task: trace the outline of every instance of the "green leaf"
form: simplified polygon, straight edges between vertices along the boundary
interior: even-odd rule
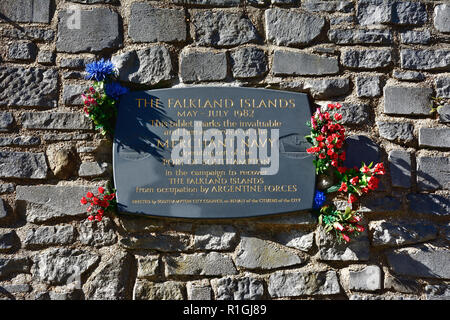
[[[326,190],[327,193],[331,193],[336,192],[339,190],[340,186],[339,185],[335,185],[330,187]]]

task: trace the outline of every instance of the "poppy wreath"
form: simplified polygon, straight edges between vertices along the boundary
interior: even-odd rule
[[[327,174],[335,177],[335,184],[327,188],[325,192],[317,190],[314,197],[313,210],[318,216],[318,222],[328,232],[334,232],[339,241],[350,242],[351,238],[364,231],[364,227],[358,223],[362,220],[362,214],[352,208],[353,204],[363,195],[378,188],[379,180],[377,176],[386,174],[383,163],[369,164],[362,163],[361,167],[348,168],[343,165],[347,155],[344,150],[345,130],[341,123],[342,115],[338,112],[342,105],[338,104],[328,104],[326,108],[317,108],[307,125],[311,128],[311,134],[305,137],[312,146],[306,151],[316,157],[313,161],[317,174]],[[335,205],[326,203],[326,193],[337,193],[343,194],[347,198],[348,205],[344,211],[338,210]]]

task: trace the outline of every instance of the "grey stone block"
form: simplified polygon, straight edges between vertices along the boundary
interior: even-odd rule
[[[310,232],[298,230],[292,230],[292,231],[280,233],[277,233],[275,240],[283,245],[306,252],[312,248],[314,241],[314,232]]]
[[[421,81],[425,80],[425,76],[421,73],[416,71],[406,71],[395,69],[397,70],[394,70],[392,75],[395,79],[407,81]]]
[[[227,277],[216,279],[211,280],[211,284],[214,290],[215,294],[217,300],[259,300],[263,298],[264,292],[264,287],[263,280],[254,277],[246,276],[237,278]]]
[[[54,107],[57,105],[58,88],[58,75],[56,70],[50,69],[35,68],[33,67],[27,68],[16,66],[6,66],[0,66],[0,106],[31,106]]]
[[[430,111],[429,104],[430,106],[430,96],[433,92],[432,88],[422,87],[411,87],[390,85],[384,88],[384,113],[398,115],[429,115]]]
[[[445,104],[443,107],[438,110],[439,118],[439,122],[444,123],[450,123],[450,104]],[[1,116],[0,114],[0,118],[1,120]],[[0,127],[1,128],[1,124]],[[1,132],[1,129],[0,130]]]
[[[328,99],[334,97],[342,96],[346,94],[350,89],[350,80],[347,78],[328,78],[326,79],[311,79],[305,80],[303,85],[303,89],[309,90],[313,97],[317,99]]]
[[[79,170],[78,171],[78,175],[81,177],[99,177],[111,172],[111,165],[107,163],[101,163],[93,161],[94,162],[83,162],[80,166]]]
[[[143,280],[138,280],[135,285],[133,299],[136,300],[185,300],[184,293],[185,288],[183,283],[174,281],[168,281],[161,283],[150,282]]]
[[[424,4],[420,2],[404,1],[394,1],[392,9],[392,22],[396,24],[405,25],[421,25],[427,23],[427,13],[426,8]]]
[[[8,19],[16,22],[35,23],[50,23],[51,15],[51,0],[41,0],[37,1],[33,0],[2,0],[0,4],[0,13]]]
[[[435,79],[436,92],[436,96],[438,97],[445,98],[450,98],[450,77],[439,77]]]
[[[32,42],[16,42],[12,44],[11,44],[8,49],[8,58],[12,60],[23,60],[30,61],[35,59],[37,54],[37,49],[36,45]]]
[[[46,226],[34,228],[30,229],[27,234],[23,242],[27,248],[38,246],[65,245],[69,244],[74,242],[75,238],[75,228],[70,225],[60,225],[56,226]]]
[[[274,298],[289,297],[293,297],[307,295],[332,295],[340,293],[340,288],[336,272],[334,271],[293,271],[277,271],[271,274],[268,281],[268,289],[270,296]]]
[[[212,300],[212,289],[210,285],[202,282],[198,283],[199,282],[188,282],[186,286],[187,292],[187,296],[188,300]]]
[[[273,8],[265,11],[266,29],[266,36],[268,40],[277,45],[284,46],[296,46],[310,43],[320,34],[325,24],[325,19],[319,16],[292,10],[285,9]],[[292,21],[297,21],[293,25]]]
[[[409,30],[411,31],[405,31],[400,34],[401,38],[401,42],[405,44],[428,44],[431,40],[431,34],[429,30],[419,31],[413,31]]]
[[[154,85],[173,79],[173,67],[168,49],[164,46],[160,45],[156,45],[146,49],[129,51],[112,57],[112,61],[118,70],[120,80],[123,81],[150,85]]]
[[[26,112],[22,114],[21,121],[24,128],[30,129],[53,130],[89,130],[93,128],[92,122],[86,117],[80,113],[68,113],[60,112],[56,113],[42,112]]]
[[[10,130],[13,125],[14,121],[14,118],[12,113],[8,112],[0,112],[0,132],[6,132]]]
[[[241,2],[241,0],[188,0],[190,5],[204,6],[225,7],[230,7],[239,5]],[[178,4],[186,4],[187,0],[172,0],[173,3]],[[246,1],[249,2],[251,1]]]
[[[213,81],[224,80],[227,75],[227,58],[225,52],[200,51],[198,50],[186,50],[181,53],[180,60],[180,75],[183,82],[206,81]]]
[[[344,161],[344,165],[349,168],[357,167],[360,168],[363,162],[368,165],[372,162],[377,163],[381,161],[380,148],[376,143],[366,136],[360,135],[353,135],[346,138],[345,142],[346,160]]]
[[[238,274],[231,258],[227,255],[215,252],[205,253],[183,254],[179,256],[165,256],[163,260],[165,264],[165,272],[166,276],[177,275],[197,275],[210,276],[231,275]]]
[[[45,158],[45,154],[41,153],[16,152],[8,151],[2,151],[0,154],[0,177],[5,178],[16,178],[39,179],[44,179],[47,177],[48,169]]]
[[[308,0],[302,3],[302,9],[313,12],[339,12],[348,13],[354,11],[354,3],[351,1],[322,1],[312,0]]]
[[[333,57],[326,57],[319,55],[310,54],[298,51],[278,50],[274,50],[272,71],[274,75],[326,75],[335,74],[339,72],[338,60]]]
[[[363,269],[359,271],[349,271],[349,289],[359,291],[373,291],[380,290],[382,286],[382,275],[381,270],[378,266],[370,265],[372,266],[367,266]]]
[[[247,78],[258,77],[264,75],[267,71],[267,59],[264,51],[257,48],[248,47],[238,49],[230,53],[230,60],[232,68],[233,77],[238,78]]]
[[[450,50],[444,49],[402,49],[400,52],[401,67],[407,69],[419,70],[438,71],[450,71]]]
[[[119,0],[67,0],[67,1],[76,3],[87,4],[95,4],[99,3],[110,4],[119,4]]]
[[[411,186],[411,153],[406,151],[400,150],[393,150],[389,152],[388,158],[389,164],[389,169],[391,176],[392,185],[395,187],[410,188]]]
[[[19,239],[18,239],[17,235],[14,230],[10,230],[12,231],[0,231],[0,252],[7,252],[14,248],[18,242]]]
[[[93,223],[89,220],[85,220],[80,226],[78,232],[79,236],[79,240],[82,244],[97,247],[107,246],[115,244],[117,241],[117,236],[114,229],[114,225],[111,220],[111,219],[107,217],[103,217],[102,221]]]
[[[378,127],[380,136],[388,140],[393,141],[399,140],[399,141],[407,143],[414,140],[414,133],[413,135],[414,127],[412,123],[389,122],[377,121],[376,123]]]
[[[392,2],[388,0],[360,0],[358,3],[358,10],[357,15],[360,25],[366,25],[387,23],[391,22],[392,18]]]
[[[41,142],[40,138],[35,136],[20,136],[16,137],[0,137],[0,146],[35,146],[40,144]]]
[[[384,284],[384,288],[386,289],[390,289],[398,292],[405,293],[419,293],[422,289],[422,288],[419,282],[415,280],[408,279],[403,277],[394,276],[390,274],[386,274],[385,277]]]
[[[70,106],[73,105],[81,105],[83,104],[83,100],[81,95],[85,92],[88,87],[88,85],[65,84],[63,88],[63,103]]]
[[[417,182],[419,190],[433,190],[450,187],[450,157],[437,157],[423,156],[417,158]]]
[[[445,216],[450,215],[450,198],[444,196],[432,194],[409,194],[407,197],[409,204],[411,210],[416,213],[422,214],[426,214],[440,216]]]
[[[235,228],[231,226],[227,225],[202,225],[196,228],[193,240],[193,245],[194,249],[199,250],[229,250],[233,249],[236,244],[237,234]]]
[[[390,30],[378,29],[372,29],[368,30],[360,29],[332,29],[328,31],[328,36],[329,40],[337,44],[391,44],[393,40],[392,32]]]
[[[51,29],[47,29],[36,27],[27,27],[25,26],[20,29],[16,28],[4,28],[0,29],[0,35],[7,38],[18,40],[26,39],[30,40],[47,41],[53,41],[55,37],[55,31]]]
[[[178,9],[156,8],[144,2],[136,2],[131,4],[131,12],[129,20],[128,33],[131,39],[136,42],[180,42],[186,40],[187,32],[184,9]]]
[[[14,192],[15,189],[15,185],[12,183],[3,183],[1,184],[0,185],[0,194],[5,193],[10,193]],[[3,207],[1,206],[4,204],[0,204],[0,210],[1,211]],[[0,217],[1,219],[1,215],[0,213]]]
[[[194,23],[195,40],[198,45],[209,46],[234,46],[249,43],[259,42],[260,38],[255,27],[249,18],[245,17],[239,13],[220,11],[203,10],[195,13],[192,17],[195,24]]]
[[[61,68],[74,69],[78,69],[85,68],[85,65],[89,63],[93,62],[93,59],[78,58],[62,58],[60,62],[60,66]]]
[[[411,247],[390,251],[387,255],[388,262],[391,268],[396,274],[407,276],[440,279],[450,279],[450,265],[447,263],[450,259],[450,250],[447,248],[430,245],[419,245]]]
[[[389,66],[392,62],[392,51],[389,49],[344,49],[342,53],[342,64],[347,67],[351,68],[362,69],[372,69],[383,68]]]
[[[137,259],[138,266],[137,277],[140,279],[151,279],[155,278],[159,275],[160,271],[160,260],[158,255],[148,255],[148,254],[144,256],[138,256]]]
[[[131,237],[124,238],[120,240],[120,244],[124,247],[128,249],[138,249],[155,250],[161,252],[179,252],[186,251],[192,248],[191,241],[191,236],[184,234],[177,234],[177,235],[157,233],[157,234],[142,235]]]
[[[447,284],[439,284],[437,285],[427,285],[425,286],[426,300],[450,300],[450,286]]]
[[[6,218],[8,216],[8,212],[6,208],[6,206],[4,200],[0,198],[0,220]]]
[[[437,4],[434,9],[433,20],[434,26],[437,30],[441,32],[448,33],[450,32],[450,5],[445,3],[441,3],[443,4]]]
[[[436,239],[438,234],[438,228],[433,224],[428,222],[403,220],[395,221],[378,220],[369,222],[369,227],[372,233],[372,245],[377,246],[400,246],[410,244],[414,244],[431,240]]]
[[[356,80],[357,92],[358,96],[361,97],[377,97],[381,95],[382,93],[380,88],[381,84],[381,77],[379,76],[357,76]]]
[[[326,233],[322,228],[316,233],[316,243],[319,249],[318,256],[320,260],[329,261],[365,261],[369,259],[369,240],[367,235],[367,231],[365,231],[361,234],[353,239],[349,244],[338,243],[334,234]]]
[[[398,198],[387,196],[383,197],[380,197],[364,200],[363,206],[359,209],[362,212],[385,212],[396,211],[400,209],[401,207],[401,202]]]
[[[55,53],[53,51],[45,50],[40,50],[37,57],[37,62],[41,64],[48,65],[52,65],[55,63],[56,57]]]
[[[366,123],[369,118],[369,106],[365,104],[342,103],[341,102],[342,107],[338,111],[343,117],[341,121],[342,124],[356,125]]]
[[[8,257],[4,257],[0,258],[0,277],[4,277],[12,274],[23,273],[28,273],[30,270],[31,261],[27,258],[25,257],[15,256],[10,258]]]
[[[78,53],[81,52],[98,52],[107,49],[119,48],[123,42],[121,33],[119,29],[120,25],[120,19],[117,13],[108,8],[93,8],[90,10],[81,10],[80,17],[80,28],[71,24],[71,12],[63,10],[59,12],[58,21],[58,38],[56,44],[56,48],[58,52]]]
[[[446,149],[450,148],[450,128],[419,128],[419,146],[423,146],[441,148],[446,148]]]

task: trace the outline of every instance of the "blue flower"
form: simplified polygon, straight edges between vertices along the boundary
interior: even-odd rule
[[[129,89],[125,87],[122,87],[119,83],[115,82],[110,82],[112,83],[107,83],[105,88],[105,92],[107,95],[115,100],[118,100],[120,96],[128,93],[129,91]]]
[[[97,81],[102,81],[110,75],[114,74],[114,67],[113,63],[109,60],[104,60],[103,57],[100,61],[95,61],[86,65],[86,71],[88,74],[85,79],[90,79],[88,80],[94,79]]]
[[[326,199],[325,193],[317,190],[316,191],[314,198],[313,209],[320,209],[324,203],[325,203]]]

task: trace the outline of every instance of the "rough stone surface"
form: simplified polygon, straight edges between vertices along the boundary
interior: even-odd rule
[[[41,28],[35,27],[29,27],[25,26],[20,29],[16,28],[0,28],[0,35],[4,37],[16,40],[25,39],[41,41],[53,41],[55,37],[55,31],[50,29]]]
[[[38,1],[30,0],[2,0],[0,4],[0,14],[9,20],[17,22],[34,23],[44,23],[49,24],[51,17],[51,0],[42,0]]]
[[[450,77],[439,77],[435,79],[436,93],[436,97],[445,98],[450,98]]]
[[[88,162],[83,162],[80,166],[78,173],[79,177],[97,177],[102,176],[111,171],[111,167],[108,163]]]
[[[30,229],[27,233],[26,237],[23,242],[26,247],[42,246],[61,245],[66,245],[74,242],[75,238],[75,228],[70,225],[59,225],[57,226],[46,226],[34,228]]]
[[[148,234],[150,235],[130,237],[121,239],[120,243],[126,248],[131,249],[147,249],[159,251],[164,252],[176,252],[185,251],[191,248],[191,240],[190,236],[183,234],[174,235],[170,234]]]
[[[75,153],[72,149],[68,149],[58,144],[55,144],[48,146],[46,152],[47,158],[51,169],[54,175],[59,178],[66,179],[74,175],[76,171],[78,159]]]
[[[380,290],[382,285],[382,275],[381,270],[378,266],[370,265],[359,271],[349,271],[349,289],[359,291],[373,291]]]
[[[0,151],[0,178],[17,178],[40,179],[44,179],[47,177],[48,169],[45,159],[45,155],[41,153],[15,152],[5,151]]]
[[[395,1],[392,8],[392,22],[396,24],[407,25],[421,25],[427,22],[427,13],[426,8],[424,4],[420,2],[404,1]]]
[[[450,104],[447,104],[443,106],[443,107],[438,110],[439,118],[439,122],[444,123],[450,123]],[[0,117],[1,119],[1,114]],[[1,132],[1,128],[0,130]]]
[[[312,0],[308,0],[302,3],[302,8],[308,11],[315,12],[339,12],[348,13],[354,11],[354,3],[351,1],[322,1]]]
[[[122,36],[119,30],[120,24],[120,19],[117,13],[108,8],[93,8],[89,10],[81,10],[79,26],[73,24],[73,12],[67,11],[60,11],[58,18],[58,38],[56,44],[56,48],[58,52],[76,53],[83,52],[97,52],[106,49],[117,48],[123,44]]]
[[[55,130],[89,130],[93,128],[92,122],[81,113],[71,113],[59,112],[55,113],[43,112],[24,112],[21,118],[22,126],[28,129]]]
[[[419,128],[419,146],[423,146],[441,148],[446,148],[446,149],[450,148],[450,129],[446,128]]]
[[[341,124],[353,125],[362,124],[367,122],[369,118],[369,106],[365,104],[343,103],[341,103],[342,107],[338,111],[342,116]]]
[[[298,230],[291,230],[293,231],[282,233],[278,233],[275,240],[283,245],[297,249],[307,252],[311,249],[314,243],[314,232],[309,232]]]
[[[41,64],[48,65],[52,65],[55,63],[56,57],[55,53],[53,51],[45,50],[40,50],[37,57],[37,62]]]
[[[390,23],[404,25],[423,25],[427,20],[427,14],[425,5],[423,3],[407,1],[376,0],[360,0],[358,3],[358,18],[361,25],[383,24]]]
[[[167,281],[163,283],[158,283],[150,282],[143,280],[137,280],[134,290],[134,299],[137,300],[184,300],[184,286],[182,283],[174,281]]]
[[[359,97],[377,97],[381,95],[382,93],[380,88],[381,84],[381,80],[380,76],[358,76],[356,79],[357,93]]]
[[[103,217],[102,221],[93,223],[93,222],[86,220],[81,224],[78,231],[79,235],[79,240],[82,244],[97,247],[108,246],[113,244],[117,242],[117,236],[115,232],[113,222],[108,217]]]
[[[155,278],[159,275],[160,265],[160,260],[158,255],[147,255],[143,256],[138,256],[137,259],[138,266],[137,277],[140,278],[151,279]]]
[[[29,61],[35,59],[37,54],[37,49],[36,45],[32,42],[18,42],[11,44],[8,49],[8,58],[12,60],[25,60]]]
[[[66,105],[82,105],[83,103],[82,95],[86,89],[87,85],[65,85],[63,88],[63,103]]]
[[[237,278],[226,277],[218,279],[214,279],[210,282],[214,290],[216,299],[219,300],[258,300],[262,299],[264,294],[264,290],[263,281],[259,279],[248,276]]]
[[[223,225],[203,225],[196,228],[193,240],[193,248],[200,250],[228,250],[233,249],[236,243],[237,237],[236,229],[231,226]]]
[[[399,210],[401,207],[401,201],[397,198],[389,196],[384,196],[386,197],[380,197],[369,199],[363,200],[363,205],[360,209],[361,212],[387,212]]]
[[[343,65],[350,68],[363,69],[374,69],[386,67],[390,65],[392,61],[392,53],[390,49],[347,49],[343,51],[341,60]]]
[[[62,248],[51,248],[36,254],[33,259],[33,265],[31,272],[35,279],[46,283],[56,285],[61,284],[68,284],[77,281],[78,275],[83,275],[97,263],[101,259],[97,254],[79,250],[74,250]]]
[[[259,41],[260,38],[255,27],[250,19],[238,13],[220,11],[214,12],[209,10],[196,12],[192,17],[194,22],[195,41],[198,45],[207,46],[234,46],[247,43],[253,43]]]
[[[163,258],[165,265],[165,272],[166,276],[177,275],[204,275],[208,276],[231,275],[238,273],[231,258],[227,255],[215,252],[210,253],[183,254],[179,256],[167,256]]]
[[[131,299],[131,286],[130,279],[132,275],[132,267],[134,263],[134,259],[131,254],[123,251],[115,252],[115,253],[104,261],[101,261],[99,266],[87,281],[85,286],[86,298],[90,300],[118,300]]]
[[[328,36],[329,40],[337,44],[392,44],[393,40],[392,32],[388,30],[376,29],[367,30],[361,29],[357,30],[351,29],[332,29],[328,31]]]
[[[334,235],[325,232],[321,228],[316,234],[316,243],[319,249],[319,259],[327,261],[364,261],[369,259],[369,240],[366,231],[356,237],[348,244],[338,243]]]
[[[450,278],[450,267],[448,263],[450,256],[450,250],[447,248],[430,245],[417,245],[417,246],[393,250],[387,254],[388,263],[393,271],[397,274],[401,275],[427,278],[448,279]]]
[[[409,279],[402,277],[394,276],[390,274],[385,274],[384,284],[384,288],[393,290],[397,292],[406,293],[416,293],[420,291],[421,289],[421,285],[417,282],[419,281]]]
[[[264,75],[267,71],[267,59],[263,50],[257,48],[247,47],[246,48],[238,49],[230,53],[230,58],[232,69],[233,77],[238,78],[247,78],[258,77]]]
[[[340,293],[340,288],[336,272],[334,271],[309,272],[305,271],[299,271],[295,272],[289,271],[278,271],[270,275],[268,283],[268,290],[270,295],[275,298],[286,297],[293,297],[307,295],[331,295]]]
[[[450,71],[450,50],[444,49],[402,49],[400,52],[401,67],[406,69],[421,70],[436,71],[440,70],[445,71]]]
[[[16,186],[16,200],[22,200],[27,202],[26,218],[28,222],[37,223],[48,221],[57,218],[71,216],[84,215],[86,208],[81,205],[79,201],[88,191],[95,190],[95,187],[81,186],[63,186],[42,185],[38,186]]]
[[[112,61],[115,65],[119,73],[119,79],[123,81],[135,83],[154,85],[173,78],[172,71],[172,64],[169,52],[165,46],[157,45],[146,49],[129,51],[112,57]]]
[[[393,77],[396,79],[406,81],[421,81],[425,80],[425,76],[421,73],[416,71],[404,71],[396,69],[396,70],[393,71]]]
[[[128,33],[131,39],[136,42],[177,42],[186,40],[186,27],[184,9],[176,9],[156,8],[146,3],[140,2],[136,2],[131,5],[130,23],[128,29]],[[147,23],[142,23],[144,21]]]
[[[423,31],[407,31],[403,32],[400,34],[401,38],[401,42],[405,44],[428,44],[431,40],[431,33],[427,30]]]
[[[186,50],[181,54],[180,63],[180,75],[183,81],[183,82],[206,81],[213,81],[224,80],[227,75],[227,58],[225,52],[200,51],[198,50]]]
[[[447,284],[442,284],[438,285],[429,285],[425,286],[426,298],[426,300],[450,300],[450,286]]]
[[[212,290],[211,286],[208,285],[210,284],[206,284],[203,282],[197,283],[199,282],[188,282],[186,286],[187,292],[187,299],[190,300],[211,300],[212,298]]]
[[[13,257],[0,257],[0,277],[4,277],[12,274],[21,273],[28,273],[30,270],[31,261],[28,258],[24,257],[15,256]]]
[[[387,122],[380,121],[376,122],[378,127],[380,136],[388,140],[392,141],[396,141],[396,140],[407,143],[414,140],[414,127],[412,123]]]
[[[376,246],[382,245],[391,246],[399,246],[409,244],[413,244],[435,239],[437,238],[438,230],[434,224],[421,221],[412,221],[412,222],[400,220],[401,221],[393,221],[379,220],[369,222],[369,227],[372,233],[372,244]]]
[[[274,50],[272,71],[274,75],[320,75],[335,74],[339,72],[339,68],[337,59],[333,57],[327,57],[296,51]]]
[[[419,190],[433,190],[443,188],[450,188],[450,157],[432,157],[424,156],[417,158],[417,182]]]
[[[450,214],[450,201],[449,197],[433,194],[409,194],[407,197],[409,204],[410,208],[413,212],[427,215],[446,216]]]
[[[8,112],[0,112],[0,132],[6,132],[10,130],[13,125],[14,121],[14,118],[12,113]]]
[[[394,150],[390,151],[388,157],[389,165],[389,169],[391,176],[392,186],[397,187],[407,188],[411,187],[411,153],[409,152],[398,149],[399,150]]]
[[[12,183],[6,183],[4,184],[0,184],[0,194],[6,193],[10,193],[14,192],[15,188],[15,185]]]
[[[268,40],[277,45],[282,46],[294,46],[307,44],[313,41],[321,32],[325,24],[325,19],[319,16],[287,9],[272,8],[265,11],[266,31],[266,36]],[[296,21],[296,23],[292,25],[292,21]]]
[[[32,67],[28,68],[16,66],[6,66],[0,66],[0,106],[26,106],[55,107],[57,104],[57,93],[58,95],[57,85],[58,79],[56,70],[52,69],[45,69]]]
[[[366,136],[360,135],[353,135],[347,137],[345,141],[345,149],[347,156],[343,164],[349,168],[360,167],[362,162],[368,164],[372,162],[376,163],[380,162],[380,147],[376,143]]]
[[[384,88],[384,113],[398,115],[429,115],[430,111],[429,104],[429,97],[432,93],[432,89],[425,87],[411,87],[391,85]]]
[[[0,252],[7,252],[14,248],[16,246],[17,242],[17,235],[15,231],[14,230],[10,231],[2,231],[4,230],[0,231]]]
[[[296,265],[303,263],[304,259],[296,253],[285,248],[279,247],[271,242],[262,240],[258,238],[245,236],[241,238],[241,242],[236,254],[236,266],[248,269],[260,269],[267,270]]]
[[[437,30],[441,32],[448,33],[450,32],[450,5],[448,4],[442,3],[444,4],[439,4],[435,6],[434,10],[433,19],[434,26]]]
[[[382,0],[360,0],[358,3],[358,20],[361,25],[367,25],[387,23],[391,22],[392,16],[392,9],[390,1]]]
[[[322,79],[306,80],[303,85],[303,89],[309,90],[313,97],[317,99],[326,99],[345,95],[350,89],[350,82],[348,78],[329,78],[327,79]]]
[[[4,200],[0,198],[0,220],[6,218],[8,216],[8,212],[6,208]]]

